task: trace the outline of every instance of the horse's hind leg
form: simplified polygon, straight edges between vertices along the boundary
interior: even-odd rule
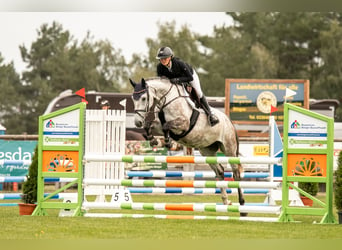
[[[233,172],[233,177],[235,181],[240,181],[241,179],[242,166],[239,164],[240,165],[231,164],[231,165]],[[245,200],[243,196],[243,194],[241,188],[238,188],[238,197],[240,206],[245,204]],[[247,216],[247,213],[240,213],[240,216]]]
[[[220,164],[209,164],[213,171],[215,172],[216,176],[219,180],[224,180],[224,167]],[[227,188],[220,188],[222,201],[223,201],[223,204],[228,205],[232,204],[231,203],[228,199],[228,195],[226,189]]]
[[[218,151],[218,145],[216,142],[209,147],[204,148],[200,148],[199,150],[202,156],[215,156],[217,151]],[[224,180],[224,167],[220,164],[209,164],[209,165],[214,172],[215,172],[216,176],[219,180]],[[223,201],[223,204],[228,205],[232,203],[228,200],[228,195],[226,189],[227,188],[220,188],[222,201]]]

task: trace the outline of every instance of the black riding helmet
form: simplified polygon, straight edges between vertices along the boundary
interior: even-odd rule
[[[158,50],[157,54],[156,59],[159,59],[157,60],[164,58],[171,57],[173,56],[173,52],[171,48],[169,47],[162,47]]]

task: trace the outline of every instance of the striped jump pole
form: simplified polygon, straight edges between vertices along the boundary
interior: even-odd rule
[[[16,200],[21,199],[21,193],[2,193],[4,194],[0,194],[0,200]],[[51,199],[61,199],[73,197],[77,197],[77,193],[59,193],[52,196]],[[45,197],[51,194],[49,193],[45,193],[44,196]]]
[[[27,177],[25,176],[0,176],[0,183],[10,183],[14,182],[21,183],[25,181],[26,181]]]
[[[146,187],[180,187],[203,188],[277,188],[281,186],[281,182],[265,182],[259,181],[261,182],[239,181],[204,181],[198,180],[200,181],[174,180],[133,180],[129,179],[129,180],[125,179],[121,180],[111,179],[101,179],[87,178],[83,180],[83,185],[103,185],[124,186],[131,187],[135,186]]]
[[[87,213],[83,215],[85,216],[84,217],[107,218],[145,218],[166,219],[178,219],[199,220],[229,220],[244,221],[265,222],[277,222],[279,218],[269,217],[243,217],[221,216],[211,216],[189,215],[174,215],[152,214],[121,214],[113,213],[115,214],[101,213]]]
[[[9,183],[16,182],[21,183],[26,181],[27,179],[27,177],[25,176],[0,176],[0,183]],[[64,183],[67,182],[71,182],[75,180],[75,178],[63,178],[65,177],[60,178],[46,177],[48,178],[44,178],[44,182],[60,182]]]
[[[85,162],[122,162],[131,163],[135,162],[156,163],[183,163],[206,164],[280,164],[283,158],[261,157],[256,157],[252,158],[248,157],[228,157],[194,156],[163,156],[129,155],[96,155],[88,154],[83,157]]]
[[[157,171],[127,171],[126,175],[129,177],[136,177],[153,178],[151,177],[158,178],[166,178],[179,177],[186,178],[184,177],[197,178],[216,178],[215,172],[211,171],[198,171],[192,172],[170,171],[165,171],[159,170]],[[269,177],[269,173],[241,173],[241,178],[267,178]],[[223,177],[229,178],[233,177],[233,173],[231,172],[225,172]]]
[[[264,213],[279,214],[281,210],[281,206],[247,206],[229,205],[207,204],[202,204],[198,203],[194,204],[188,203],[134,203],[123,202],[123,203],[98,202],[83,202],[83,209],[112,209],[135,210],[152,210],[175,211],[181,211],[204,212],[228,212],[251,213]]]
[[[128,187],[130,188],[126,188],[133,194],[220,194],[222,189],[218,188],[154,188],[138,187],[136,188],[132,187]],[[269,193],[269,189],[242,189],[243,194],[267,194]],[[226,189],[227,194],[238,194],[238,190],[236,189]]]
[[[3,194],[0,194],[0,200],[20,200],[21,198],[22,193],[7,193]],[[51,199],[67,199],[73,197],[77,197],[77,193],[59,193],[52,196]],[[11,206],[18,206],[18,203],[0,203],[0,207]],[[51,194],[47,193],[43,196],[46,197]]]

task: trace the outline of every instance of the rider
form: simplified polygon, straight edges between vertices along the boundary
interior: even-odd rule
[[[190,65],[178,58],[174,57],[172,49],[169,47],[161,47],[157,53],[156,59],[159,59],[160,63],[157,66],[157,75],[161,77],[164,76],[170,79],[170,82],[174,84],[181,84],[187,81],[194,88],[199,98],[201,107],[202,107],[208,117],[210,125],[212,126],[216,125],[219,121],[217,117],[212,113],[208,103],[201,89],[199,77],[195,71]]]

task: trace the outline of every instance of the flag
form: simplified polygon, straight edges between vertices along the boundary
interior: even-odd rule
[[[271,114],[276,111],[277,111],[279,110],[275,107],[271,105],[271,107],[270,114]]]
[[[128,100],[124,99],[123,100],[119,102],[119,104],[126,108],[126,101]]]
[[[82,97],[83,98],[85,98],[85,88],[83,88],[79,90],[74,93]]]
[[[272,117],[272,122],[270,118],[270,122],[271,129],[270,140],[270,157],[282,157],[283,155],[283,144],[280,132],[274,119],[274,117]],[[279,178],[278,179],[282,177],[282,165],[280,162],[279,164],[275,164],[273,165],[273,169],[271,169],[271,173],[273,173],[273,176],[271,176],[271,180],[274,180],[275,178]]]
[[[83,97],[81,102],[88,104],[88,101],[85,99]]]
[[[286,92],[285,96],[286,98],[289,97],[293,96],[297,94],[296,92],[288,88],[286,88]]]

